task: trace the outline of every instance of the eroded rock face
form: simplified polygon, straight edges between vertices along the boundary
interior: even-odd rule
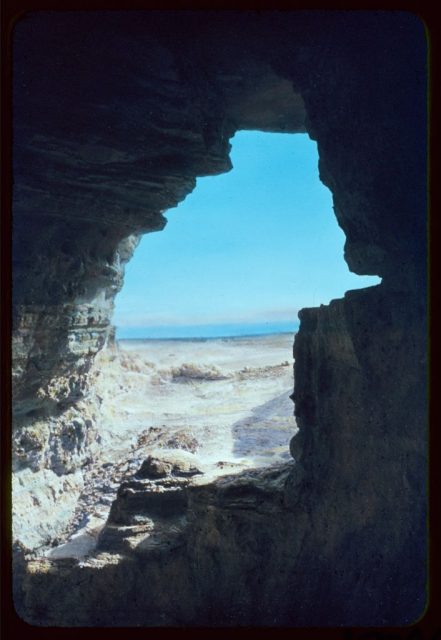
[[[298,461],[287,484],[287,498],[292,509],[309,512],[311,519],[311,534],[302,552],[304,562],[309,555],[309,566],[326,578],[328,593],[326,610],[317,613],[317,619],[322,625],[328,619],[350,619],[354,624],[368,625],[371,616],[381,624],[391,618],[415,619],[424,606],[425,595],[427,443],[425,379],[425,305],[413,305],[410,293],[388,291],[381,285],[370,289],[348,292],[343,300],[332,301],[328,307],[301,310],[302,325],[295,342],[296,387],[294,397],[300,433],[291,442],[292,453]],[[380,589],[384,599],[381,603],[374,599]],[[356,609],[349,603],[352,598],[358,603]],[[312,585],[311,597],[319,585]],[[305,367],[300,378],[299,367]],[[320,558],[315,552],[320,545]]]
[[[210,485],[192,485],[188,479],[136,480],[122,484],[95,553],[82,561],[37,559],[28,563],[19,585],[17,597],[23,604],[22,614],[27,619],[34,619],[38,608],[41,625],[71,625],[162,626],[189,625],[193,626],[250,624],[259,601],[259,623],[271,626],[281,624],[288,619],[280,610],[280,581],[288,576],[305,534],[295,536],[295,517],[284,505],[284,486],[293,462],[264,470],[248,472],[223,478]],[[129,591],[133,594],[121,608],[121,595]],[[304,517],[297,521],[297,526],[307,523]]]
[[[410,623],[424,607],[426,413],[425,402],[425,44],[423,27],[411,13],[208,13],[47,14],[40,12],[19,22],[15,32],[14,371],[16,465],[19,472],[73,477],[97,439],[100,412],[86,378],[94,357],[109,337],[113,299],[139,234],[164,227],[163,212],[183,199],[194,187],[196,177],[230,170],[228,138],[240,127],[292,132],[307,131],[318,142],[321,178],[333,192],[335,214],[346,235],[345,257],[352,271],[384,277],[378,288],[350,293],[326,307],[303,311],[296,346],[296,414],[301,433],[291,443],[297,463],[269,476],[242,477],[189,491],[177,544],[154,553],[104,551],[84,562],[36,560],[27,567],[17,564],[17,600],[21,614],[34,624],[122,624],[393,625]],[[146,584],[161,596],[152,604]],[[84,575],[94,588],[82,593]],[[163,587],[177,585],[173,596]]]

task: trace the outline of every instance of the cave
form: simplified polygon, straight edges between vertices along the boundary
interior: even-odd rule
[[[275,627],[408,625],[423,614],[427,601],[426,211],[427,49],[424,26],[416,16],[407,12],[269,11],[168,11],[86,12],[29,12],[14,28],[13,271],[13,363],[14,601],[19,616],[34,626],[271,626]],[[293,396],[299,433],[290,441],[294,463],[277,470],[241,474],[159,497],[135,481],[120,486],[99,551],[82,561],[41,558],[37,549],[64,531],[83,485],[83,466],[99,445],[100,411],[91,373],[102,348],[112,340],[113,299],[122,286],[124,269],[142,234],[164,228],[164,213],[190,194],[198,177],[223,173],[230,168],[230,140],[237,130],[306,133],[318,143],[320,178],[332,193],[335,216],[346,236],[345,259],[352,273],[382,277],[381,285],[349,292],[327,305],[302,310],[294,347],[295,371]],[[143,533],[145,510],[167,519],[167,540],[134,543]]]

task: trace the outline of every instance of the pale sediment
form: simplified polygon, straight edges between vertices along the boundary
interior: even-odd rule
[[[22,491],[14,491],[16,540],[26,549],[54,557],[81,556],[91,552],[99,532],[105,523],[121,482],[131,480],[147,458],[185,460],[199,470],[199,478],[192,478],[191,482],[208,483],[222,475],[252,468],[262,467],[289,460],[289,441],[296,431],[292,402],[289,397],[293,373],[288,360],[292,345],[292,335],[247,339],[194,342],[123,342],[101,352],[90,375],[93,386],[93,398],[98,399],[101,429],[99,440],[77,473],[59,476],[48,470],[32,472],[28,469],[17,473],[17,482],[21,481]],[[38,513],[39,527],[34,525]],[[67,488],[64,494],[58,486]]]

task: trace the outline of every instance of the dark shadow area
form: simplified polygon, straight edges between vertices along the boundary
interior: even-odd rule
[[[275,453],[283,459],[292,460],[289,451],[289,442],[297,430],[293,413],[294,409],[292,401],[289,397],[290,393],[286,392],[253,409],[250,416],[236,422],[232,427],[232,431],[234,439],[234,454],[238,456],[248,456],[252,458],[267,457],[269,464]]]

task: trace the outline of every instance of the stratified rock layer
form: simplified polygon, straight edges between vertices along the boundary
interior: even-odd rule
[[[42,12],[22,18],[15,29],[14,216],[14,432],[16,469],[24,483],[47,481],[47,472],[72,478],[94,446],[99,432],[99,412],[87,377],[95,355],[109,338],[113,297],[122,284],[124,263],[130,258],[140,233],[162,229],[164,211],[180,202],[194,187],[196,177],[229,170],[229,138],[240,128],[309,133],[318,142],[321,178],[332,191],[336,216],[346,235],[345,257],[353,272],[383,276],[381,286],[351,293],[326,307],[301,311],[301,327],[295,344],[296,378],[294,395],[300,432],[291,445],[298,463],[273,477],[260,475],[190,490],[179,544],[161,548],[157,561],[152,550],[122,556],[107,550],[85,562],[41,560],[16,565],[17,606],[21,615],[34,624],[141,624],[392,625],[409,623],[422,612],[425,600],[425,480],[426,476],[425,317],[426,220],[425,113],[425,42],[423,26],[414,15],[399,12],[251,13],[241,12],[52,13]],[[154,586],[157,599],[147,597]]]
[[[311,530],[301,556],[321,584],[312,579],[305,580],[303,595],[316,598],[317,588],[326,590],[326,606],[315,614],[319,624],[342,620],[368,626],[373,618],[379,625],[396,618],[410,623],[423,610],[425,601],[427,424],[424,417],[426,412],[424,345],[425,318],[423,305],[414,307],[408,293],[398,292],[379,286],[369,289],[349,292],[343,300],[332,301],[330,306],[300,311],[301,329],[296,338],[294,350],[296,383],[294,395],[299,436],[291,441],[292,453],[298,462],[287,484],[287,497],[291,508],[309,513]]]

